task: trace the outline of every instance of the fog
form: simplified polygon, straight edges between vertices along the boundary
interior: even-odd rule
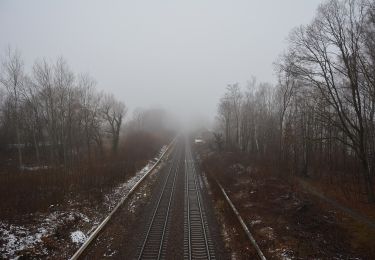
[[[244,83],[254,75],[259,81],[276,82],[272,64],[287,46],[286,38],[293,27],[310,22],[320,1],[316,0],[302,1],[298,0],[274,1],[100,1],[8,1],[1,0],[0,5],[0,49],[4,50],[9,45],[20,50],[25,61],[26,68],[30,69],[35,59],[43,57],[53,60],[60,56],[65,58],[75,72],[89,72],[98,82],[97,88],[112,93],[132,110],[138,107],[162,107],[184,118],[198,117],[197,121],[209,121],[215,116],[218,100],[225,90],[227,84],[237,82]]]

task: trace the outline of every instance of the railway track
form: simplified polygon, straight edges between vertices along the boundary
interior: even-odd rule
[[[215,254],[213,244],[209,232],[207,221],[202,203],[202,199],[194,162],[188,142],[187,141],[185,152],[185,209],[184,234],[185,232],[184,241],[184,258],[189,260],[194,259],[215,259]]]
[[[178,248],[177,252],[178,258],[190,259],[216,259],[214,245],[210,235],[200,184],[189,142],[181,140],[174,142],[174,150],[166,166],[164,173],[160,175],[160,180],[157,184],[147,215],[144,228],[140,228],[139,244],[131,254],[132,258],[139,259],[165,259],[169,257],[168,253],[173,251],[176,255],[176,247]],[[105,227],[109,220],[120,206],[147,175],[147,173],[133,188],[129,193],[99,226],[71,259],[76,259],[90,252],[83,253]],[[171,240],[168,242],[169,237],[172,239],[176,237],[176,231],[181,233],[180,240],[175,241]],[[175,222],[174,216],[178,216],[179,221]]]
[[[185,160],[181,160],[181,155],[182,151],[177,152],[171,166],[158,199],[144,238],[140,251],[138,255],[138,259],[165,259],[167,255],[168,226],[170,221],[170,213],[174,204],[172,202],[175,191],[177,177],[181,169],[184,174],[184,259],[215,259],[215,253],[213,243],[209,234],[209,229],[204,209],[199,185],[195,167],[190,148],[188,143],[186,143],[185,152]],[[180,167],[183,161],[185,167]]]
[[[162,190],[158,199],[150,222],[141,248],[137,259],[159,259],[164,258],[165,254],[166,247],[168,235],[168,224],[170,220],[170,215],[172,204],[173,196],[175,191],[177,174],[178,174],[180,167],[181,151],[177,151],[175,155],[172,162],[170,169],[163,186]]]

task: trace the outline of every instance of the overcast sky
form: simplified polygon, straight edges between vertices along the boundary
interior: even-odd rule
[[[187,115],[199,113],[203,116],[216,114],[217,102],[223,93],[227,84],[237,82],[244,83],[254,75],[260,81],[276,82],[272,64],[286,47],[286,38],[293,27],[310,22],[313,17],[320,0],[255,0],[240,1],[230,0],[162,1],[124,1],[98,0],[76,1],[36,1],[0,0],[0,47],[3,53],[7,45],[17,47],[22,53],[26,66],[30,69],[36,57],[54,60],[59,56],[63,56],[75,72],[89,72],[98,82],[98,88],[113,93],[131,108],[159,106]]]

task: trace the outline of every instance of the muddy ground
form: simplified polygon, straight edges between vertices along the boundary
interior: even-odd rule
[[[322,202],[319,198],[292,185],[281,177],[270,173],[265,169],[259,168],[247,161],[236,158],[231,153],[215,153],[199,150],[201,157],[200,161],[212,191],[212,195],[215,202],[217,214],[223,228],[222,232],[225,237],[227,249],[231,252],[232,258],[239,259],[251,259],[254,255],[254,251],[227,205],[215,182],[215,178],[222,184],[255,238],[264,254],[269,259],[375,259],[374,241],[370,238],[375,237],[375,231],[368,227],[361,238],[366,241],[362,243],[349,227],[353,224],[353,220],[342,212]]]

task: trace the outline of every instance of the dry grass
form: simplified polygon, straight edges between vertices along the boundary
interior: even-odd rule
[[[315,196],[299,185],[298,180],[291,175],[281,171],[275,164],[259,161],[238,152],[224,152],[220,153],[212,153],[203,160],[203,167],[207,173],[220,179],[220,182],[224,185],[245,219],[261,219],[261,223],[253,227],[263,248],[275,248],[271,255],[281,248],[292,249],[294,257],[319,257],[327,258],[340,255],[349,257],[354,256],[359,256],[365,259],[372,259],[375,255],[374,247],[375,235],[374,229],[357,221],[346,214]],[[362,203],[354,204],[358,197],[354,197],[346,206],[352,209],[361,208],[361,213],[370,215],[374,210],[374,206],[367,203],[362,196]],[[325,186],[327,191],[326,196],[337,196],[339,203],[346,198],[338,188],[334,189]],[[275,239],[264,238],[262,227],[272,227],[276,235]],[[307,179],[319,187],[320,183],[313,179]]]
[[[89,162],[83,161],[68,171],[63,167],[59,167],[29,171],[18,171],[14,166],[13,168],[8,165],[0,165],[0,198],[0,219],[11,219],[16,215],[32,213],[39,211],[45,211],[52,205],[68,203],[67,199],[70,194],[78,195],[90,200],[101,201],[103,192],[117,184],[131,177],[134,173],[145,165],[147,161],[155,155],[162,145],[169,141],[165,138],[158,137],[147,133],[138,132],[128,135],[124,141],[120,144],[117,155],[113,155],[108,151],[104,157],[97,157]]]

